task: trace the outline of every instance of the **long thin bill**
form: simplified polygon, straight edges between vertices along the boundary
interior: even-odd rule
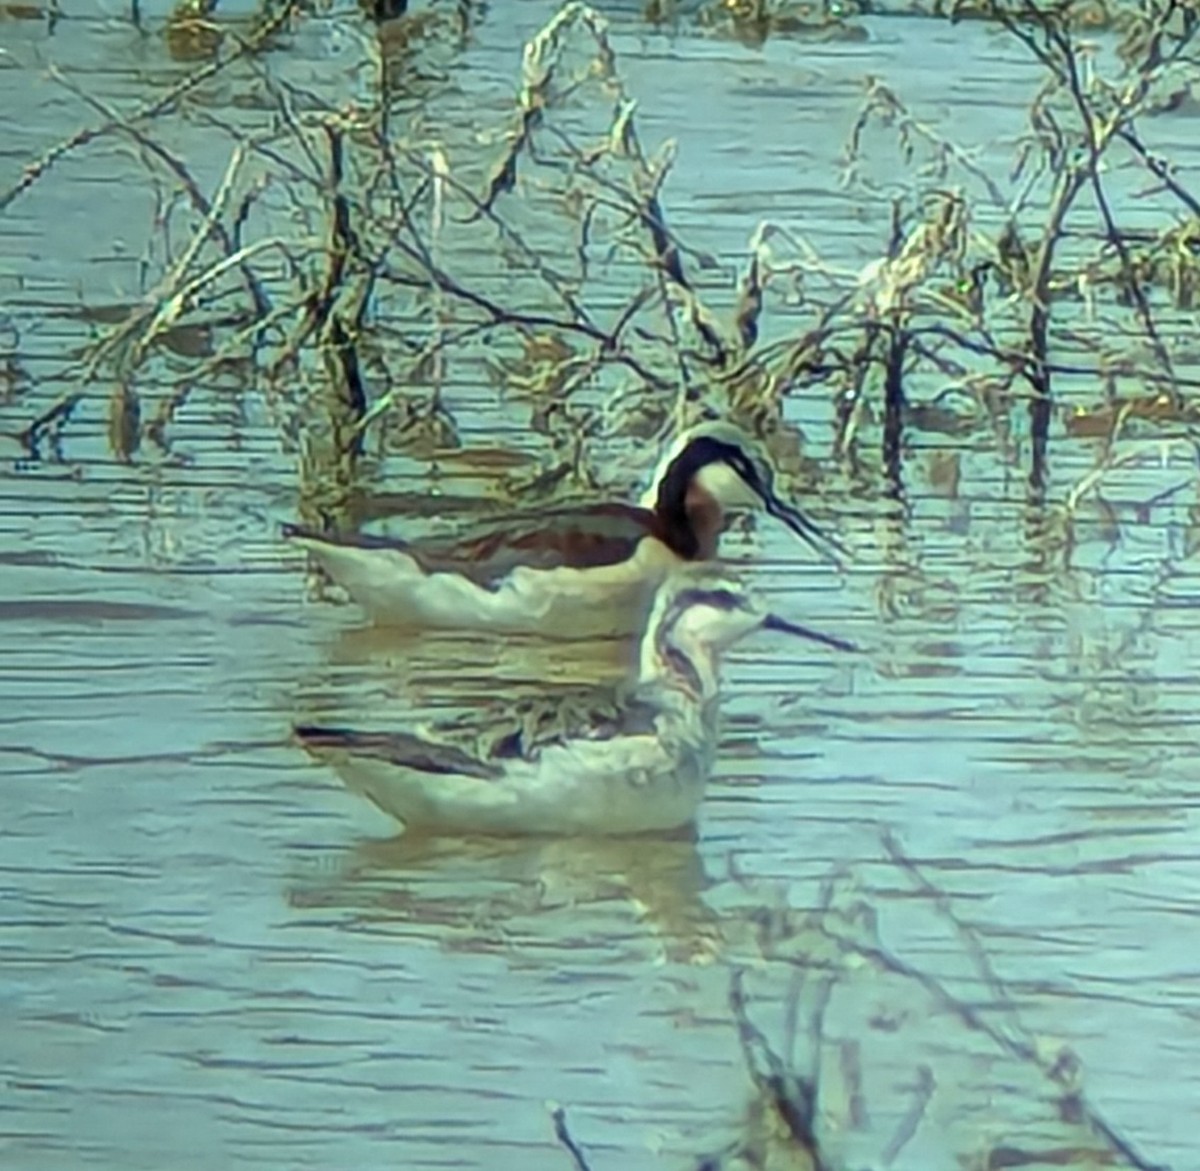
[[[857,652],[859,648],[850,641],[820,632],[780,617],[774,614],[769,614],[763,623],[763,628],[793,635],[842,651]]]
[[[784,502],[775,492],[773,476],[769,468],[758,464],[740,467],[733,465],[734,469],[743,479],[747,485],[760,499],[766,512],[783,523],[804,540],[815,551],[827,560],[840,567],[841,559],[852,560],[852,556],[848,549],[795,507]]]
[[[817,552],[835,564],[840,564],[839,558],[850,560],[851,554],[847,548],[796,508],[781,501],[770,487],[765,487],[762,496],[765,512],[782,522],[805,541]]]

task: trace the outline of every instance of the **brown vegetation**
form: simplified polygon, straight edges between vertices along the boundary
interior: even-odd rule
[[[46,457],[84,395],[106,395],[113,457],[134,461],[149,443],[168,450],[175,418],[198,387],[236,393],[253,383],[270,394],[283,443],[297,454],[304,507],[325,519],[343,516],[351,490],[373,474],[373,454],[401,450],[431,457],[461,443],[443,388],[456,370],[499,381],[544,442],[544,460],[534,477],[519,463],[497,491],[548,492],[594,484],[603,443],[615,436],[655,441],[705,410],[733,417],[768,439],[785,471],[832,496],[847,486],[904,501],[911,434],[988,435],[1006,459],[1022,460],[1031,509],[1069,550],[1073,511],[1112,472],[1166,441],[1197,450],[1196,382],[1176,369],[1176,340],[1193,321],[1200,276],[1200,200],[1141,136],[1141,121],[1178,103],[1196,79],[1197,9],[1179,0],[1149,0],[1123,11],[1024,0],[972,0],[947,7],[946,18],[995,21],[1042,69],[1014,172],[1015,199],[942,129],[922,121],[883,82],[870,78],[845,154],[844,182],[892,203],[892,234],[863,274],[835,273],[793,224],[761,224],[736,274],[679,238],[662,192],[674,149],[644,144],[604,19],[586,5],[571,2],[530,42],[508,120],[449,153],[423,123],[419,69],[472,35],[473,5],[409,15],[404,4],[372,7],[357,30],[372,77],[366,96],[329,106],[264,67],[263,58],[308,18],[302,0],[281,0],[245,29],[223,21],[215,3],[182,4],[163,31],[175,56],[198,62],[184,78],[138,109],[114,110],[61,74],[57,79],[95,112],[95,120],[27,166],[0,206],[33,197],[64,157],[111,136],[133,145],[159,198],[161,239],[154,295],[104,324],[64,395],[28,422],[20,437],[30,459]],[[847,955],[912,984],[1048,1083],[1080,1146],[1059,1148],[1058,1164],[1149,1167],[1088,1105],[1063,1054],[1051,1057],[896,960],[873,936],[866,907],[836,910],[829,896],[804,925],[825,941],[830,987]],[[740,975],[733,983],[732,1011],[771,1139],[822,1169],[818,1072],[798,1073],[754,1024]],[[159,131],[185,107],[225,144],[225,173],[209,191]],[[237,67],[270,110],[255,133],[224,124],[193,99]],[[836,419],[830,450],[812,451],[782,420],[786,398],[821,396]],[[1096,467],[1079,482],[1050,491],[1054,434],[1096,443]],[[1129,231],[1110,184],[1137,166],[1161,226]],[[787,30],[779,10],[723,3],[719,16],[762,37]],[[800,971],[814,953],[785,950],[800,928],[766,922],[762,955]],[[881,191],[865,178],[865,154],[894,148],[907,170],[903,181]],[[766,1166],[765,1138],[755,1136],[698,1166]],[[998,1004],[1012,1002],[965,928],[960,934]],[[1080,36],[1097,26],[1120,32],[1115,65]],[[929,478],[957,494],[961,466],[943,450]],[[1023,1166],[1012,1145],[982,1153],[980,1167]],[[807,319],[803,331],[766,328],[781,305]],[[1060,402],[1063,381],[1092,381],[1091,402]],[[587,1158],[558,1112],[555,1131],[580,1169]],[[893,845],[893,860],[934,904],[939,897]],[[674,6],[654,4],[652,19],[675,18]],[[821,997],[816,998],[814,1047],[821,1038]],[[505,466],[481,450],[480,467]]]

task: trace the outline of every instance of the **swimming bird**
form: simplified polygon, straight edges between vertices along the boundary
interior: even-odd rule
[[[504,516],[456,538],[412,541],[359,534],[322,533],[296,525],[284,525],[284,536],[310,551],[326,571],[377,623],[404,627],[483,630],[576,639],[630,635],[642,628],[656,586],[680,563],[714,559],[730,511],[758,505],[827,557],[842,547],[797,509],[779,499],[770,466],[746,435],[727,424],[707,423],[684,434],[660,465],[650,499],[640,505],[604,503],[554,507],[541,512]]]
[[[431,736],[308,725],[296,726],[296,736],[312,755],[332,765],[348,786],[409,827],[438,832],[499,834],[604,835],[672,831],[692,824],[698,813],[717,744],[719,656],[731,645],[760,628],[812,640],[837,649],[853,649],[851,644],[780,618],[767,610],[727,574],[709,565],[678,569],[660,586],[640,648],[636,682],[615,691],[593,690],[590,703],[547,720],[536,710],[510,710],[467,750],[444,734]]]

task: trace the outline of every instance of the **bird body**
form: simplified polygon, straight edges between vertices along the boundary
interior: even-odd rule
[[[416,543],[369,537],[332,537],[294,528],[287,534],[308,548],[327,571],[377,623],[388,626],[436,629],[483,630],[499,634],[533,634],[553,638],[593,638],[625,634],[645,613],[648,595],[679,560],[637,510],[602,506],[606,512],[550,511],[532,522],[515,517],[454,543]]]
[[[425,741],[405,735],[300,729],[305,745],[320,755],[323,748],[348,786],[409,827],[446,833],[520,835],[618,835],[672,830],[691,822],[701,802],[712,751],[704,736],[687,737],[670,728],[656,729],[604,739],[579,738],[547,747],[532,758],[480,760],[442,745],[434,757]]]
[[[313,754],[333,765],[349,786],[407,825],[444,832],[519,834],[625,834],[679,830],[695,821],[713,762],[718,735],[719,657],[728,646],[762,627],[845,649],[850,645],[772,615],[746,594],[732,578],[707,565],[675,571],[660,588],[640,646],[637,676],[633,686],[595,695],[593,705],[577,708],[559,721],[532,721],[511,710],[470,751],[435,736],[300,726],[296,735]]]
[[[708,424],[689,433],[662,464],[650,507],[608,502],[569,506],[499,518],[475,531],[449,540],[412,541],[355,534],[326,534],[293,525],[284,526],[284,536],[310,551],[334,580],[379,623],[393,626],[487,631],[558,638],[618,637],[642,628],[655,591],[675,566],[717,557],[720,534],[732,509],[758,504],[815,547],[836,546],[808,517],[776,496],[770,468],[745,437],[726,425]]]

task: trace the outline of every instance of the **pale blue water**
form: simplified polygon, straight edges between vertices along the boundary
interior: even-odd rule
[[[964,437],[909,431],[904,522],[835,483],[813,507],[858,553],[854,569],[836,576],[767,524],[730,545],[780,607],[868,647],[860,661],[759,643],[736,654],[727,673],[729,734],[696,843],[408,843],[286,739],[292,721],[328,711],[405,724],[456,693],[571,669],[558,651],[531,664],[456,639],[401,641],[362,631],[355,611],[306,601],[303,564],[275,541],[276,524],[295,515],[297,455],[280,444],[275,403],[262,392],[198,391],[173,428],[174,459],[145,448],[129,467],[110,460],[104,434],[109,384],[80,385],[70,355],[89,337],[81,308],[137,302],[161,272],[161,254],[141,266],[158,204],[128,146],[111,136],[66,158],[0,216],[0,294],[27,380],[0,401],[0,1004],[0,1165],[19,1169],[569,1167],[553,1137],[546,1100],[562,1103],[594,1169],[684,1167],[737,1138],[750,1088],[727,1002],[731,966],[746,962],[755,1019],[781,1049],[792,958],[813,975],[829,944],[803,932],[765,957],[752,913],[764,906],[814,907],[831,871],[870,896],[885,947],[974,1006],[1020,1051],[1007,1051],[918,983],[861,963],[841,971],[822,1035],[822,1133],[836,1167],[878,1166],[927,1069],[934,1085],[914,1136],[890,1165],[934,1171],[1001,1146],[1043,1153],[1026,1166],[1102,1166],[1095,1137],[1059,1119],[1058,1092],[1021,1052],[1075,1050],[1090,1100],[1151,1164],[1196,1165],[1200,975],[1190,929],[1200,896],[1195,779],[1197,592],[1189,526],[1194,472],[1185,445],[1148,448],[1105,484],[1109,511],[1085,501],[1069,566],[1027,534],[1020,413],[1014,462],[985,423]],[[674,137],[679,154],[663,198],[673,229],[738,270],[758,221],[771,218],[810,240],[830,267],[852,273],[881,254],[889,203],[838,186],[837,163],[868,74],[877,75],[995,176],[1006,175],[1035,73],[985,26],[870,17],[865,43],[770,42],[762,49],[649,30],[625,7],[613,13],[614,42],[648,148]],[[112,5],[67,13],[50,36],[38,22],[0,21],[0,185],[94,114],[48,75],[51,62],[100,99],[124,109],[166,89],[186,71]],[[492,10],[429,98],[429,122],[452,149],[463,125],[505,126],[524,42],[554,10],[533,0]],[[364,85],[360,48],[343,13],[309,22],[260,65],[331,98]],[[457,382],[447,395],[472,442],[528,444],[518,411],[480,383]],[[194,113],[154,123],[211,194],[227,163],[231,138]],[[85,392],[55,461],[24,463],[14,434],[68,389]],[[999,984],[980,976],[968,941],[883,850],[889,828],[982,944]],[[1094,441],[1068,438],[1058,420],[1051,445],[1054,499],[1094,466]],[[1195,118],[1184,111],[1146,125],[1147,138],[1195,175]],[[207,87],[209,107],[248,130],[267,118],[233,101],[255,84],[248,71]],[[787,407],[818,453],[830,434],[831,404],[812,393]],[[931,482],[930,457],[951,450],[962,460],[956,495]],[[447,462],[440,488],[476,492],[484,475]],[[881,184],[899,176],[883,132],[874,133]],[[848,1124],[855,1061],[869,1118]],[[1093,401],[1094,383],[1064,382],[1068,400]]]

